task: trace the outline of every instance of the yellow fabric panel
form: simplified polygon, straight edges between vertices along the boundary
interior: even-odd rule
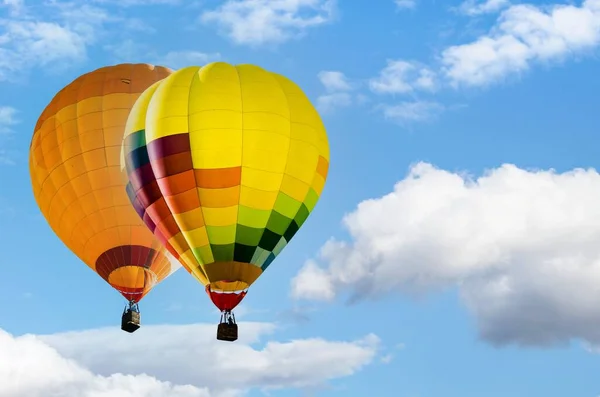
[[[280,188],[281,192],[291,197],[299,202],[303,202],[308,192],[310,185],[286,173],[283,178],[282,183]]]
[[[145,129],[146,123],[146,113],[150,102],[156,90],[162,81],[158,81],[154,83],[140,95],[131,108],[131,112],[127,119],[125,129],[124,138],[133,133]]]
[[[311,186],[319,196],[321,194],[325,184],[325,180],[321,175],[317,174],[315,174],[314,179]]]
[[[232,187],[219,189],[215,188],[208,189],[202,188],[197,189],[202,207],[219,208],[230,207],[238,204],[240,195],[240,185]]]
[[[162,252],[163,248],[137,215],[128,200],[125,190],[127,179],[120,169],[120,156],[125,124],[132,106],[141,93],[148,87],[171,73],[169,69],[142,64],[134,65],[129,64],[103,68],[79,77],[57,94],[43,111],[35,127],[30,150],[29,167],[34,197],[49,225],[62,241],[83,261],[94,270],[98,257],[112,248],[133,245],[140,245]]]
[[[176,134],[188,132],[188,113],[189,83],[194,75],[197,71],[199,67],[186,67],[175,72],[161,82],[156,89],[148,105],[146,123],[146,136],[148,141],[162,137]]]
[[[242,154],[242,165],[245,167],[279,174],[283,174],[285,170],[288,157],[288,152],[290,145],[289,134],[287,135],[277,132],[272,132],[260,130],[255,130],[251,131],[245,130]]]
[[[243,187],[248,187],[257,190],[261,190],[271,192],[278,192],[283,178],[283,174],[270,172],[251,168],[243,167],[242,172],[241,183]]]
[[[172,214],[175,220],[181,231],[187,231],[199,228],[205,225],[203,214],[201,208],[195,208],[195,209],[179,214]]]
[[[209,241],[206,228],[205,226],[186,232],[182,232],[186,235],[186,240],[194,242],[194,247],[198,247],[208,245]]]
[[[315,172],[317,168],[319,154],[317,148],[312,145],[302,141],[296,140],[291,140],[285,173],[305,183],[311,183]]]
[[[318,139],[312,142],[317,148],[320,154],[329,161],[330,157],[329,145],[325,127],[317,111],[303,92],[299,86],[287,78],[283,76],[273,73],[272,75],[276,78],[286,95],[291,110],[291,121],[294,125],[294,129],[302,125],[309,126],[315,130]],[[296,139],[302,139],[301,130],[296,135],[292,129],[292,137]]]
[[[233,66],[222,63],[215,63],[201,69],[190,81],[189,88],[189,120],[190,144],[194,169],[211,169],[228,168],[239,166],[242,158],[242,104],[240,100],[240,88],[237,71]]]
[[[249,187],[243,185],[241,186],[239,204],[247,207],[262,210],[271,210],[273,207],[277,197],[278,193],[277,189],[267,190],[262,190]],[[275,179],[275,183],[269,186],[271,187],[276,186],[277,179]]]
[[[225,226],[234,225],[237,220],[237,215],[238,205],[234,206],[227,207],[221,208],[215,208],[203,207],[203,213],[206,226]]]

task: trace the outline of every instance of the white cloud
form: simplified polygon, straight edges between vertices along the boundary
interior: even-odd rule
[[[173,394],[179,386],[180,396],[238,396],[253,388],[270,389],[318,387],[333,379],[350,376],[375,359],[381,341],[373,334],[356,341],[329,341],[318,338],[293,340],[288,342],[268,342],[256,348],[262,337],[275,331],[274,325],[266,323],[240,323],[240,339],[233,344],[215,340],[216,324],[144,326],[137,331],[134,338],[117,328],[83,331],[41,336],[27,336],[16,338],[0,337],[0,348],[3,354],[0,358],[0,397],[36,397],[47,390],[74,390],[71,394],[60,395],[66,397],[97,397],[91,392],[82,395],[82,390],[96,390],[112,382],[114,386],[113,395],[128,397],[166,397],[168,387]],[[29,385],[22,394],[2,394],[11,367],[21,368],[20,377],[10,375],[14,385]],[[152,385],[158,391],[136,394],[116,394],[122,387],[125,379],[129,384]],[[8,350],[2,345],[2,340],[17,347]],[[21,359],[19,366],[14,367],[13,356]],[[31,340],[35,341],[35,347],[30,347]],[[26,342],[26,347],[18,347]]]
[[[382,109],[385,118],[396,122],[402,124],[409,122],[422,122],[429,121],[435,118],[444,110],[444,106],[439,103],[431,101],[420,101],[407,102],[403,102],[393,105],[382,105],[378,106]]]
[[[33,15],[23,12],[13,18],[5,19],[0,18],[0,80],[11,80],[28,70],[37,67],[43,67],[47,69],[59,69],[85,60],[87,56],[87,47],[95,43],[98,37],[102,32],[103,24],[113,19],[104,10],[85,4],[80,4],[52,2],[45,5],[39,15]]]
[[[415,63],[402,60],[388,60],[387,65],[380,73],[378,77],[374,78],[369,81],[369,86],[372,91],[379,94],[394,94],[398,93],[403,94],[412,92],[417,89],[430,91],[435,89],[435,73],[428,68]]]
[[[144,374],[138,375],[125,375],[117,373],[106,376],[96,375],[75,361],[64,357],[37,337],[33,335],[15,337],[0,329],[0,348],[2,352],[0,359],[0,397],[46,397],[50,396],[71,397],[110,397],[114,396],[125,397],[210,397],[208,389],[185,385],[173,385],[168,382],[163,382]],[[118,356],[112,359],[118,360]]]
[[[510,5],[510,0],[466,0],[457,8],[461,13],[472,16],[497,12],[506,7]]]
[[[307,29],[328,23],[333,19],[336,4],[336,0],[228,0],[215,10],[205,11],[201,16],[201,21],[205,23],[216,23],[221,30],[225,34],[237,44],[252,45],[275,44],[285,42],[292,38],[301,36]]]
[[[341,72],[337,71],[322,71],[318,73],[318,77],[320,81],[326,89],[327,91],[331,92],[344,91],[348,91],[352,90],[352,86],[345,75]]]
[[[323,113],[328,113],[333,111],[338,108],[348,107],[354,104],[359,104],[363,103],[365,99],[363,95],[351,93],[357,88],[357,85],[350,82],[348,78],[342,72],[336,71],[322,71],[318,73],[318,77],[325,89],[327,93],[322,95],[317,98],[317,108]]]
[[[19,121],[16,116],[18,111],[14,108],[9,106],[0,106],[0,134],[8,133],[12,131],[13,126],[19,123]]]
[[[511,6],[501,14],[497,24],[489,33],[468,44],[449,47],[442,53],[442,61],[446,77],[455,85],[486,85],[502,78],[511,73],[524,72],[534,61],[545,61],[562,60],[566,55],[576,54],[596,47],[600,41],[600,0],[585,0],[580,7],[572,5],[555,5],[544,8],[524,4]]]
[[[10,15],[12,16],[16,16],[20,14],[24,11],[24,1],[22,0],[1,0],[0,3],[0,8],[4,7],[8,9]]]
[[[594,170],[577,169],[560,174],[553,171],[528,171],[512,165],[504,165],[474,179],[461,174],[437,169],[428,164],[420,163],[411,168],[409,175],[395,186],[393,192],[382,197],[363,201],[355,210],[344,218],[344,224],[351,236],[351,241],[330,240],[320,251],[320,268],[310,261],[292,282],[292,295],[297,298],[328,299],[347,292],[355,301],[390,293],[418,294],[454,287],[458,288],[463,301],[474,316],[481,336],[495,344],[515,343],[529,345],[545,345],[568,342],[572,338],[581,338],[592,344],[600,344],[600,244],[600,174]]]
[[[165,65],[173,69],[178,69],[184,67],[197,65],[201,66],[211,62],[217,61],[221,59],[221,55],[218,53],[206,53],[190,50],[183,50],[181,51],[171,51],[162,56],[155,56],[153,63],[161,65]]]
[[[346,92],[339,92],[337,93],[325,94],[318,97],[317,100],[317,109],[323,113],[329,113],[339,108],[352,106],[353,102],[354,104],[352,95]]]
[[[157,5],[176,5],[181,3],[181,0],[92,0],[96,3],[101,4],[107,4],[116,5],[122,7],[144,6]]]
[[[121,42],[119,35],[133,31],[142,32],[152,31],[152,27],[144,23],[142,19],[126,17],[86,3],[65,1],[50,1],[31,8],[21,7],[19,13],[10,18],[0,18],[0,81],[19,79],[32,69],[39,68],[56,72],[87,60],[88,49],[109,37],[114,42]],[[109,29],[110,25],[118,25],[120,29]]]
[[[394,0],[394,2],[398,8],[403,9],[412,9],[416,7],[417,1],[415,0]]]
[[[6,21],[0,20],[0,31],[2,31],[2,40],[0,48],[0,81],[10,79],[15,75],[21,73],[23,69],[27,69],[34,66],[46,66],[61,63],[82,61],[86,56],[86,39],[80,34],[66,27],[53,22],[23,21],[12,20]]]
[[[219,53],[208,53],[192,50],[171,51],[165,54],[160,54],[151,46],[147,44],[135,42],[134,40],[129,39],[115,44],[105,45],[104,49],[112,53],[118,62],[146,62],[157,65],[165,66],[175,70],[188,66],[201,65],[220,60],[222,55]]]

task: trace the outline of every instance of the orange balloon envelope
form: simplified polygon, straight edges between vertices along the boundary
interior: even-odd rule
[[[180,266],[172,264],[161,244],[146,227],[129,202],[126,190],[127,178],[121,163],[121,149],[125,126],[131,108],[141,93],[150,86],[171,74],[172,70],[164,67],[145,64],[122,64],[114,66],[104,67],[78,77],[59,92],[46,107],[36,124],[30,148],[29,164],[31,181],[36,202],[51,228],[69,249],[132,304],[136,304],[157,284]]]

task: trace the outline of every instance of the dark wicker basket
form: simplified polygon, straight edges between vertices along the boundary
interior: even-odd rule
[[[140,326],[140,313],[132,310],[127,310],[122,317],[122,321],[121,330],[131,333],[137,330]]]
[[[219,323],[217,331],[217,339],[224,341],[234,341],[238,339],[238,328],[237,324]]]

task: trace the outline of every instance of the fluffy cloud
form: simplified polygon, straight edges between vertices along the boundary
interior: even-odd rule
[[[504,165],[477,178],[438,169],[429,164],[420,163],[412,167],[407,177],[396,184],[392,192],[382,197],[363,201],[343,222],[351,237],[350,242],[332,239],[322,247],[319,260],[308,262],[292,282],[292,295],[296,298],[332,300],[341,293],[348,294],[355,300],[366,299],[389,293],[420,294],[452,287],[459,288],[462,299],[475,318],[481,337],[495,344],[551,345],[568,342],[572,338],[581,338],[592,344],[600,344],[600,244],[600,175],[594,170],[577,169],[566,172],[524,170],[512,165]]]
[[[0,329],[0,348],[3,353],[0,359],[0,397],[45,397],[49,396],[72,397],[107,397],[111,396],[128,397],[210,397],[208,389],[195,387],[190,385],[174,385],[143,374],[139,375],[132,375],[114,374],[107,376],[96,375],[75,361],[64,357],[37,337],[33,335],[15,337]]]
[[[27,335],[16,338],[0,330],[0,397],[40,397],[44,396],[81,397],[119,396],[126,397],[228,397],[244,395],[251,388],[272,389],[313,387],[322,385],[330,380],[351,375],[375,359],[380,341],[374,334],[355,341],[329,341],[318,338],[266,343],[256,347],[262,337],[275,331],[274,325],[265,323],[240,323],[240,340],[234,343],[215,341],[215,324],[145,326],[138,330],[134,338],[118,329],[100,329],[41,336]]]
[[[543,8],[525,4],[511,6],[502,13],[496,25],[490,32],[471,43],[449,47],[442,53],[442,62],[445,75],[453,85],[485,85],[500,79],[511,73],[517,73],[527,70],[533,62],[559,60],[570,54],[577,53],[596,47],[600,41],[600,0],[585,0],[581,6],[569,5],[555,5]]]
[[[328,23],[333,19],[336,1],[332,0],[227,0],[224,4],[214,10],[207,11],[202,14],[200,20],[205,23],[216,23],[223,33],[238,44],[249,45],[277,44],[302,35],[307,29]]]
[[[461,13],[472,16],[484,14],[493,13],[498,11],[506,7],[510,4],[510,0],[487,0],[483,1],[473,0],[465,0],[459,7],[458,9]]]
[[[435,73],[428,68],[415,63],[401,60],[388,60],[387,65],[380,73],[378,77],[370,80],[369,87],[373,92],[381,94],[403,94],[412,92],[417,89],[424,90],[433,90],[435,87]]]

